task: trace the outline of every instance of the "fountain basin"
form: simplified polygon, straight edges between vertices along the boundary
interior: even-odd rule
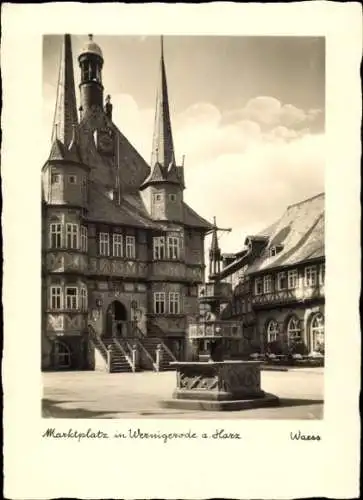
[[[230,361],[185,362],[172,362],[176,370],[176,386],[171,399],[160,402],[162,407],[219,411],[243,409],[277,405],[279,401],[276,396],[264,392],[261,388],[261,362],[255,361]]]

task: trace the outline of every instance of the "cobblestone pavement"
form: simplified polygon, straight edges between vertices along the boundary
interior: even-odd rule
[[[152,373],[154,372],[111,374],[100,372],[71,372],[43,373],[44,392],[43,399],[43,416],[57,418],[149,418],[232,419],[318,419],[323,418],[323,368],[312,368],[308,369],[296,369],[285,372],[263,371],[261,375],[263,389],[280,397],[280,407],[226,412],[201,412],[197,411],[162,409],[158,401],[170,398],[175,386],[176,376],[175,372]]]

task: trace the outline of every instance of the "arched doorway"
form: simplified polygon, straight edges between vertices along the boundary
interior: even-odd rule
[[[71,367],[71,351],[67,344],[59,341],[55,341],[53,345],[53,360],[54,368],[59,369],[66,369]]]
[[[324,317],[322,313],[317,313],[312,317],[310,325],[310,351],[315,352],[320,352],[324,353],[325,345],[325,337],[324,333],[325,329],[324,321]]]
[[[106,322],[105,337],[119,337],[126,336],[127,332],[127,312],[125,307],[120,301],[116,300],[109,304],[106,314]]]

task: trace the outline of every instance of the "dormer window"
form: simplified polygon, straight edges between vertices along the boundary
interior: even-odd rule
[[[283,247],[282,245],[277,245],[270,247],[269,252],[269,256],[272,257],[276,256],[276,255],[282,251]]]

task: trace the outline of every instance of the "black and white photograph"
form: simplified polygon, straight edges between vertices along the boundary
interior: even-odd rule
[[[43,37],[43,106],[46,161],[42,170],[42,366],[44,382],[43,416],[58,418],[114,418],[129,417],[192,418],[321,419],[323,415],[323,382],[325,351],[324,133],[325,97],[325,37],[127,36],[62,35]]]
[[[207,499],[352,498],[359,497],[359,467],[361,332],[358,307],[360,294],[360,180],[362,99],[359,75],[363,39],[360,6],[354,2],[317,2],[261,3],[143,4],[55,2],[40,4],[5,4],[2,8],[1,62],[3,91],[1,156],[4,335],[2,369],[4,404],[4,497],[15,500],[61,498]]]

